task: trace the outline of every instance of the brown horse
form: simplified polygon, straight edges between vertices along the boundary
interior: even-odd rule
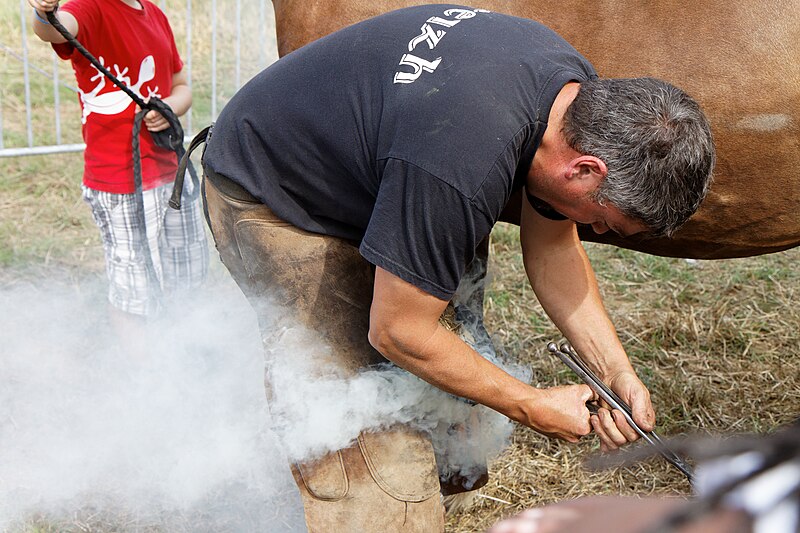
[[[598,236],[588,228],[581,228],[582,238],[664,256],[708,259],[750,256],[784,250],[800,244],[800,0],[709,0],[701,2],[674,0],[643,2],[632,0],[566,0],[559,2],[524,0],[478,0],[470,5],[537,20],[556,30],[590,60],[602,77],[658,76],[682,88],[701,103],[711,122],[719,154],[714,184],[701,208],[672,239],[623,239],[609,234]],[[406,0],[327,0],[321,3],[304,0],[274,0],[279,54],[284,55],[309,42],[348,25],[397,8],[429,2]],[[511,202],[503,220],[518,222],[520,197]]]

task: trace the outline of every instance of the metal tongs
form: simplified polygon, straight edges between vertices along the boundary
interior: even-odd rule
[[[547,346],[549,351],[558,357],[590,387],[604,401],[611,407],[620,411],[630,426],[666,460],[683,473],[692,484],[693,480],[693,469],[681,458],[672,451],[668,447],[654,431],[645,431],[633,420],[631,408],[595,375],[570,344],[564,342],[559,346],[551,341]],[[594,404],[587,403],[587,407],[593,412],[597,410]]]

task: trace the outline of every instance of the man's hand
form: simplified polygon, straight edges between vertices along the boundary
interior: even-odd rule
[[[633,371],[623,371],[606,378],[605,383],[624,401],[631,407],[634,421],[645,431],[653,430],[655,423],[655,415],[650,398],[650,393]],[[624,445],[640,438],[638,434],[628,423],[621,411],[601,408],[596,415],[592,415],[591,420],[592,428],[601,440],[601,450],[605,452],[615,450]]]
[[[534,417],[525,424],[533,429],[549,437],[559,438],[571,442],[577,442],[581,437],[591,433],[590,413],[585,403],[597,397],[587,385],[570,385],[538,390],[540,393],[533,402],[528,412],[532,412]]]

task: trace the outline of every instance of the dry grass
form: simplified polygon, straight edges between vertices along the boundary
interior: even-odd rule
[[[34,264],[42,269],[55,264],[67,268],[87,268],[99,272],[103,267],[102,250],[99,245],[99,239],[89,211],[81,199],[79,186],[82,169],[82,154],[69,154],[50,159],[46,156],[23,158],[11,158],[3,160],[4,168],[0,189],[0,266],[17,270],[21,275]],[[0,274],[0,281],[8,278]]]
[[[586,246],[597,273],[606,304],[638,372],[651,390],[661,435],[701,432],[767,432],[800,416],[800,360],[797,356],[800,315],[795,307],[800,277],[794,268],[800,250],[747,259],[691,263],[678,259],[660,258],[590,243]],[[521,427],[515,431],[511,447],[491,464],[492,480],[480,492],[494,499],[481,498],[477,507],[448,520],[448,532],[481,532],[495,521],[528,507],[591,494],[665,495],[689,495],[690,488],[682,474],[659,458],[629,468],[593,473],[583,468],[584,458],[597,451],[599,445],[592,437],[577,446],[553,441]],[[535,381],[544,386],[576,381],[569,371],[545,350],[547,341],[560,338],[545,316],[525,281],[515,228],[500,225],[495,229],[491,270],[495,274],[486,304],[487,325],[510,354],[531,365]]]
[[[756,258],[690,264],[682,260],[659,258],[599,245],[587,245],[606,303],[637,370],[652,391],[662,435],[693,431],[718,432],[769,431],[797,417],[800,411],[800,360],[797,356],[800,319],[796,304],[799,284],[795,265],[800,256],[800,249]],[[0,177],[0,281],[4,286],[54,270],[102,276],[103,262],[96,230],[78,192],[82,167],[81,154],[5,159]],[[524,428],[516,429],[510,448],[491,464],[492,477],[476,507],[448,519],[448,532],[480,532],[498,519],[530,506],[592,494],[688,494],[689,486],[678,471],[658,459],[626,469],[597,473],[585,471],[582,461],[598,447],[591,437],[577,446],[552,441]],[[543,386],[574,381],[574,377],[546,352],[545,344],[560,337],[537,303],[525,279],[515,228],[501,225],[494,232],[491,269],[493,276],[486,303],[487,326],[509,355],[531,365],[535,382]],[[19,65],[7,54],[1,56],[3,116],[7,147],[25,137]],[[71,524],[41,524],[34,531],[113,531],[126,529],[127,517],[121,516],[116,524],[77,520]],[[12,37],[19,28],[17,1],[0,0],[0,26]],[[51,142],[52,117],[36,111],[37,143]],[[50,66],[49,51],[28,34],[32,61],[42,67]],[[200,29],[194,32],[193,54],[207,62],[209,42]],[[53,88],[40,79],[35,93],[46,101]],[[169,2],[167,12],[174,20],[182,14],[181,2]],[[64,123],[65,142],[76,142],[74,123]],[[209,118],[208,103],[198,104],[197,125]],[[195,12],[198,28],[210,26],[209,16]],[[195,91],[207,91],[211,81],[198,76]],[[61,80],[72,84],[70,69],[62,65]],[[221,15],[217,20],[228,32],[231,18]],[[75,106],[75,96],[67,91],[64,106]],[[185,30],[176,24],[176,34],[180,48]],[[222,84],[220,108],[231,88]],[[234,46],[229,37],[222,37],[221,47]],[[226,68],[230,67],[230,55],[221,54]],[[219,14],[231,8],[220,2]],[[246,11],[244,20],[256,18]],[[241,75],[252,75],[252,67]]]

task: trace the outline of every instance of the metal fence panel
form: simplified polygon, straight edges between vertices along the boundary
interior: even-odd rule
[[[0,157],[61,153],[82,150],[79,98],[69,62],[60,60],[49,45],[39,40],[31,30],[31,10],[26,0],[0,0],[0,89]],[[216,119],[219,111],[242,84],[277,59],[274,13],[268,0],[157,0],[157,4],[168,15],[193,93],[193,106],[182,120],[187,137]]]

